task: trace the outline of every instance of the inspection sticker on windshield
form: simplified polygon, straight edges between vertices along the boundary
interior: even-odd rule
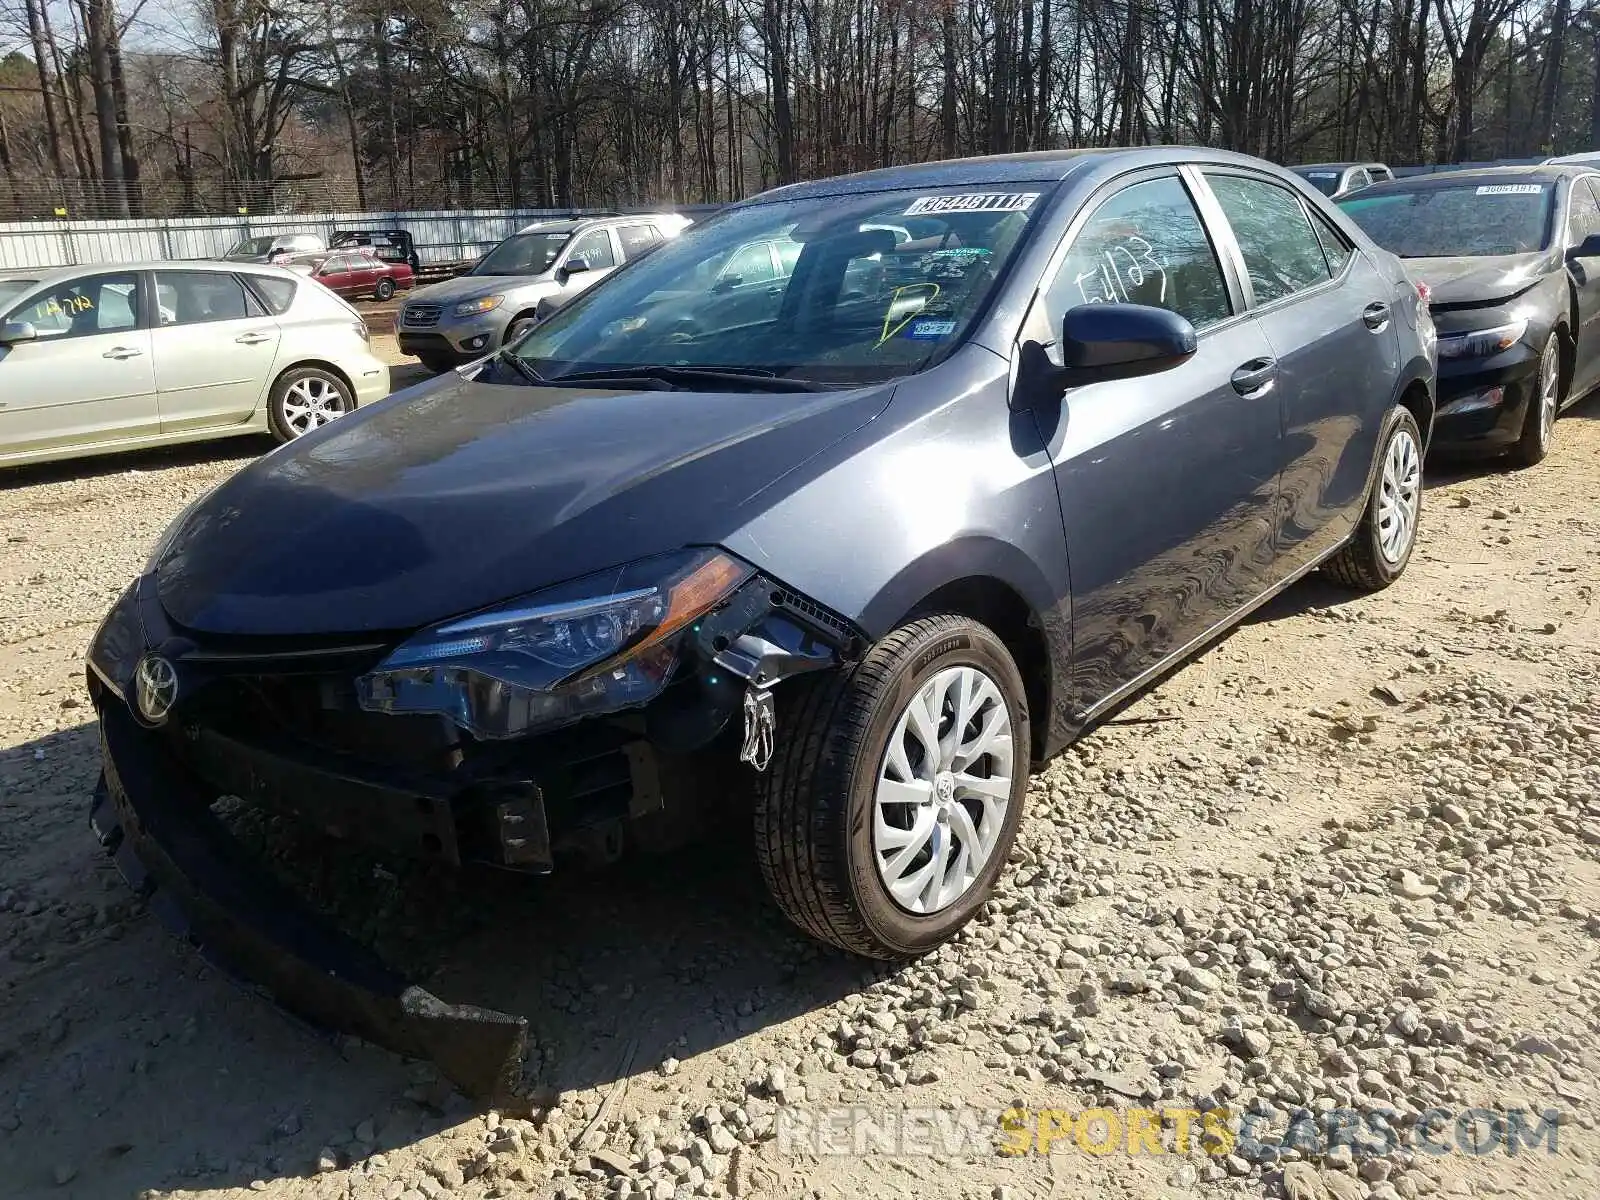
[[[975,193],[918,197],[903,211],[906,216],[977,212],[1022,212],[1028,210],[1039,198],[1040,192],[1022,193]]]
[[[1476,194],[1480,196],[1489,195],[1540,195],[1544,190],[1544,186],[1537,184],[1509,184],[1507,185],[1489,185],[1479,186],[1476,190]]]
[[[904,337],[919,340],[938,340],[953,335],[957,322],[953,319],[922,319],[913,321],[908,325]]]

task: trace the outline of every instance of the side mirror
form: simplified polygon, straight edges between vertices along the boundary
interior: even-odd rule
[[[590,271],[591,266],[587,258],[581,254],[569,257],[557,273],[558,281],[564,283],[570,275]]]
[[[742,276],[736,274],[732,275],[725,274],[719,277],[712,286],[711,291],[716,294],[728,292],[739,286],[743,281]]]
[[[1167,309],[1133,304],[1105,303],[1079,305],[1068,310],[1063,319],[1060,382],[1067,386],[1144,376],[1175,367],[1195,354],[1198,335],[1189,320]]]
[[[1583,258],[1600,257],[1600,233],[1589,234],[1578,246],[1569,251],[1569,257]]]
[[[37,332],[32,323],[24,321],[12,321],[0,326],[0,346],[8,346],[20,343],[36,340]]]

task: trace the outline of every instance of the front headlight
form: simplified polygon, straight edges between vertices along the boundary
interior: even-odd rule
[[[453,310],[454,316],[463,317],[477,315],[491,311],[499,306],[504,300],[504,296],[497,294],[463,302],[456,305]]]
[[[1490,328],[1443,336],[1438,338],[1438,357],[1442,359],[1488,357],[1507,350],[1521,340],[1527,328],[1528,321],[1525,318]]]
[[[588,716],[639,707],[659,695],[677,666],[679,635],[752,575],[752,567],[718,550],[693,550],[651,559],[559,586],[471,616],[444,622],[410,638],[356,684],[360,707],[374,712],[442,714],[480,738],[508,738],[559,726]]]

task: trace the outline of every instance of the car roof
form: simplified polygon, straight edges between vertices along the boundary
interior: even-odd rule
[[[884,168],[781,186],[729,206],[730,209],[774,201],[857,194],[903,189],[1010,184],[1052,184],[1115,162],[1130,168],[1187,163],[1277,168],[1257,158],[1223,150],[1191,146],[1164,145],[1141,147],[1121,147],[1039,151],[952,159]]]
[[[648,212],[620,214],[614,213],[562,218],[551,218],[533,222],[516,229],[518,234],[533,232],[573,232],[579,229],[600,225],[622,223],[636,223],[667,220],[690,223],[691,219],[681,214],[666,212]]]
[[[1296,164],[1288,168],[1293,171],[1300,172],[1315,170],[1342,171],[1354,168],[1369,168],[1378,167],[1387,170],[1387,165],[1381,162],[1373,161],[1345,161],[1343,162],[1324,162]]]
[[[11,268],[0,273],[0,280],[28,280],[48,284],[93,275],[150,270],[210,270],[266,276],[292,274],[275,265],[213,260],[144,260],[146,261],[88,264],[61,267]]]
[[[1360,197],[1438,188],[1468,186],[1477,183],[1491,184],[1510,181],[1549,182],[1597,173],[1593,167],[1576,164],[1536,164],[1489,167],[1441,171],[1409,176],[1374,184],[1358,193]]]

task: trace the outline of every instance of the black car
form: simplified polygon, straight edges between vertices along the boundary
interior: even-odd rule
[[[1558,413],[1600,382],[1600,175],[1583,166],[1544,165],[1448,172],[1373,187],[1339,204],[1377,243],[1395,252],[1429,292],[1431,312],[1438,331],[1439,410],[1433,443],[1442,450],[1471,454],[1507,454],[1517,465],[1533,465],[1548,455]]]
[[[1420,294],[1399,265],[1316,193],[1276,166],[1219,151],[1150,149],[973,158],[788,186],[734,206],[621,269],[493,357],[362,409],[241,470],[178,518],[92,640],[88,677],[104,740],[104,776],[93,824],[132,877],[181,903],[154,906],[295,1009],[414,1053],[434,1054],[458,1083],[493,1092],[523,1027],[515,1017],[447,1006],[328,931],[254,868],[209,807],[220,794],[278,810],[392,854],[544,873],[580,851],[609,857],[703,803],[732,803],[751,824],[757,857],[775,901],[802,930],[854,953],[899,960],[951,938],[986,900],[1008,858],[1035,765],[1293,581],[1318,568],[1358,591],[1382,589],[1405,570],[1419,525],[1421,460],[1433,420],[1433,360]],[[796,250],[775,307],[729,312],[716,263],[750,245]],[[733,766],[738,787],[696,783]]]

